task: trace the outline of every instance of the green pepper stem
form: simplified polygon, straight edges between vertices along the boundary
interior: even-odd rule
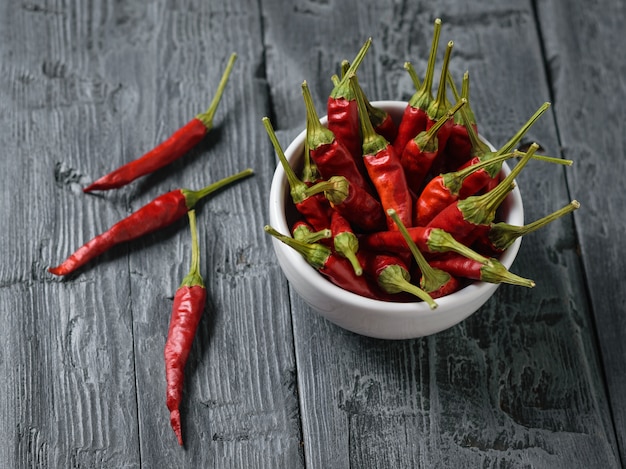
[[[452,194],[459,194],[464,180],[479,169],[483,169],[495,164],[500,163],[514,156],[518,156],[516,152],[499,155],[492,159],[478,162],[457,171],[442,174],[443,183]]]
[[[436,309],[438,305],[428,293],[410,282],[410,275],[408,271],[399,265],[389,265],[380,272],[377,280],[380,287],[388,293],[393,294],[403,292],[409,293],[421,299],[426,302],[432,310]]]
[[[202,122],[209,131],[213,126],[213,119],[224,91],[237,56],[234,52],[230,57],[217,88],[217,90],[208,109],[203,113],[196,115],[196,118]]]
[[[469,259],[471,259],[481,263],[486,263],[488,259],[467,246],[459,242],[450,234],[444,230],[439,228],[433,228],[430,232],[427,243],[429,249],[433,252],[455,252]]]
[[[425,76],[421,86],[411,98],[409,101],[409,105],[414,108],[418,108],[426,111],[431,103],[434,99],[432,92],[432,86],[434,74],[436,58],[442,22],[440,18],[436,18],[434,25],[434,29]]]
[[[282,234],[269,225],[264,225],[264,231],[271,235],[293,249],[297,252],[313,267],[318,270],[323,268],[331,254],[331,250],[322,244],[312,243],[306,243]]]
[[[305,139],[304,144],[304,163],[301,177],[301,181],[306,184],[309,183],[313,183],[318,180],[320,176],[316,165],[312,162],[310,154],[309,147],[307,139]]]
[[[188,215],[189,223],[192,240],[191,253],[192,254],[191,258],[190,269],[187,275],[184,277],[180,287],[189,287],[196,286],[205,287],[203,279],[200,273],[200,266],[199,245],[196,221],[195,210],[189,210]]]
[[[434,144],[434,139],[439,131],[449,120],[453,118],[456,112],[468,103],[463,97],[459,101],[442,116],[426,131],[420,132],[414,139],[421,151],[436,151],[436,148]]]
[[[523,226],[516,226],[501,222],[492,225],[489,234],[489,238],[492,244],[498,249],[505,250],[512,245],[517,238],[524,236],[545,226],[555,220],[579,208],[580,204],[577,200],[573,200],[569,204],[558,210],[548,215]]]
[[[521,277],[508,271],[505,266],[501,264],[496,258],[491,258],[486,261],[480,269],[481,273],[481,280],[492,283],[503,283],[531,288],[535,287],[535,281]]]
[[[185,198],[186,204],[189,210],[193,209],[198,202],[200,200],[234,182],[254,174],[252,169],[248,168],[240,172],[224,178],[201,189],[197,190],[181,189],[182,194]]]
[[[371,155],[375,155],[386,148],[390,143],[382,136],[377,134],[368,116],[366,107],[363,96],[359,91],[358,79],[354,73],[349,76],[349,82],[354,89],[358,108],[359,120],[361,125],[362,135],[362,147],[364,156]]]
[[[321,181],[307,188],[304,192],[305,196],[308,197],[323,192],[328,200],[335,205],[341,204],[349,195],[349,181],[343,176],[333,176],[325,181]]]
[[[536,154],[532,156],[532,159],[560,165],[569,166],[573,165],[573,160],[554,157],[543,155],[536,155]],[[521,151],[516,150],[512,152],[515,156],[519,156],[524,157],[525,153]]]
[[[425,291],[430,293],[437,290],[447,283],[451,279],[450,275],[442,270],[431,267],[411,237],[406,227],[402,222],[394,209],[388,209],[387,213],[397,225],[417,263],[422,275],[420,281],[420,287]]]
[[[294,203],[296,204],[307,198],[302,194],[308,187],[303,181],[299,179],[295,172],[291,167],[287,159],[275,133],[269,118],[263,116],[262,121],[285,173],[290,189],[290,194]]]
[[[330,229],[327,228],[322,230],[317,231],[313,231],[305,225],[299,225],[294,229],[293,234],[294,239],[308,244],[315,243],[323,239],[328,239],[332,237],[332,233]]]
[[[359,245],[358,240],[355,234],[347,231],[334,235],[333,242],[336,252],[349,261],[353,268],[354,272],[357,276],[361,276],[363,272],[362,267],[356,255],[359,249]]]
[[[514,135],[511,139],[507,142],[496,152],[497,154],[508,153],[512,151],[517,144],[530,128],[545,112],[550,106],[550,102],[545,102],[518,131]]]
[[[419,77],[418,76],[411,62],[407,61],[403,64],[405,69],[408,73],[411,79],[416,90],[419,90],[421,86]]]
[[[454,44],[453,41],[449,41],[447,45],[444,57],[439,85],[436,98],[430,105],[427,110],[427,114],[431,120],[437,120],[444,115],[450,107],[446,95],[446,81],[452,49]]]
[[[334,99],[345,99],[349,101],[355,99],[354,92],[349,83],[349,75],[355,73],[363,60],[372,42],[372,38],[369,37],[359,51],[357,55],[343,75],[341,79],[331,92],[330,97]]]
[[[458,202],[458,208],[463,214],[466,220],[478,225],[490,224],[495,217],[495,213],[498,207],[514,186],[514,180],[534,154],[538,147],[537,143],[533,143],[526,154],[522,159],[504,179],[492,190],[482,195],[476,196],[471,196]]]
[[[471,115],[468,111],[468,107],[463,107],[460,111],[462,122],[466,129],[472,148],[472,157],[477,157],[482,159],[486,159],[493,153],[487,144],[484,143],[478,136],[474,128]]]
[[[350,63],[347,59],[343,59],[341,62],[340,66],[341,74],[341,78],[344,78],[347,74],[350,68]]]
[[[313,101],[308,84],[305,79],[301,86],[306,110],[306,136],[309,147],[312,151],[323,145],[331,144],[335,139],[334,133],[326,127],[321,124],[320,120]]]

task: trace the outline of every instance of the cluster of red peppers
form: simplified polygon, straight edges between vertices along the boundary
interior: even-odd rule
[[[539,145],[533,144],[525,153],[514,149],[526,132],[550,105],[545,102],[520,130],[496,152],[479,139],[476,120],[469,103],[469,74],[465,72],[460,94],[448,70],[453,42],[447,44],[436,95],[431,92],[442,20],[436,19],[425,78],[421,81],[408,61],[405,66],[416,88],[399,122],[368,100],[358,81],[356,72],[371,44],[369,38],[352,62],[342,62],[341,77],[333,76],[334,87],[327,101],[327,126],[321,124],[306,81],[301,85],[307,114],[303,169],[300,175],[290,166],[267,117],[263,122],[286,174],[293,203],[299,216],[289,234],[278,232],[268,224],[264,230],[300,253],[308,263],[335,284],[349,291],[372,299],[401,302],[426,301],[433,309],[437,307],[435,299],[453,293],[471,282],[480,281],[534,287],[533,281],[511,273],[497,258],[518,238],[579,207],[579,203],[574,201],[550,215],[525,226],[513,226],[496,219],[497,210],[515,186],[514,180],[530,159],[569,165],[571,160],[535,155]],[[510,158],[522,158],[505,178],[500,177],[503,162]],[[448,100],[449,90],[454,96],[455,104]]]
[[[246,169],[198,190],[178,189],[162,194],[115,224],[80,247],[59,265],[48,269],[50,273],[61,276],[69,275],[114,246],[140,237],[170,225],[188,214],[192,238],[192,250],[191,268],[175,293],[169,328],[164,350],[166,387],[166,404],[170,413],[170,422],[179,443],[183,445],[179,406],[182,400],[185,366],[206,301],[206,290],[200,271],[198,240],[194,207],[200,200],[234,182],[252,175],[252,169]],[[213,119],[236,58],[236,54],[232,54],[223,73],[216,93],[207,111],[199,114],[161,143],[142,156],[120,167],[100,178],[85,188],[84,192],[108,190],[122,187],[139,178],[166,166],[184,156],[202,140],[213,127]]]

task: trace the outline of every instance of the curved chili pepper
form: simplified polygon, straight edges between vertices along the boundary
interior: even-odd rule
[[[218,89],[207,111],[197,115],[163,142],[142,156],[120,167],[97,180],[82,190],[87,193],[97,190],[107,190],[124,186],[138,178],[153,172],[171,163],[185,155],[200,142],[213,127],[213,119],[227,82],[237,54],[232,54],[219,84]]]
[[[498,150],[493,152],[479,139],[469,122],[465,107],[459,111],[463,117],[473,148],[473,158],[466,164],[468,166],[485,161],[493,160],[493,165],[482,167],[463,178],[460,186],[454,187],[453,185],[457,178],[449,173],[440,177],[436,177],[428,183],[419,196],[417,203],[417,221],[422,225],[427,225],[438,213],[458,199],[477,194],[483,188],[492,180],[497,181],[497,177],[502,167],[502,160],[497,157],[510,153],[519,141],[542,114],[549,108],[550,103],[545,102],[533,115],[516,133],[513,137]]]
[[[407,104],[398,127],[398,133],[396,138],[393,143],[394,150],[400,156],[406,144],[420,132],[426,129],[427,123],[427,110],[434,98],[432,91],[432,86],[438,45],[441,28],[441,19],[437,18],[434,24],[434,31],[424,80],[421,86],[413,95]]]
[[[365,253],[361,257],[364,261],[364,268],[371,276],[375,278],[378,285],[383,291],[391,295],[407,293],[424,301],[428,304],[431,309],[436,309],[438,306],[431,295],[410,281],[411,279],[410,273],[407,264],[397,256],[386,253]],[[399,301],[407,301],[403,299]]]
[[[170,414],[170,424],[177,438],[179,445],[183,445],[180,413],[179,409],[183,394],[184,374],[185,367],[206,301],[206,289],[200,271],[199,250],[195,214],[195,210],[190,210],[188,214],[192,237],[192,256],[190,269],[177,290],[174,297],[170,322],[164,351],[166,384],[166,404]]]
[[[309,146],[310,156],[315,163],[320,174],[323,178],[327,179],[333,176],[343,176],[352,183],[368,190],[370,186],[358,166],[356,161],[345,146],[336,137],[332,131],[321,124],[306,81],[302,85],[302,92],[306,108],[307,134],[306,138]]]
[[[432,267],[412,239],[405,226],[399,218],[394,210],[391,209],[387,212],[397,225],[419,269],[420,275],[420,288],[429,293],[432,298],[439,298],[450,294],[459,289],[460,283],[457,278],[442,270]]]
[[[439,154],[439,141],[438,134],[441,128],[449,122],[457,111],[467,102],[463,99],[455,104],[446,114],[439,118],[436,124],[432,126],[427,130],[421,132],[406,144],[400,158],[401,163],[404,169],[407,181],[412,192],[416,194],[420,193],[424,181],[430,170],[433,163]]]
[[[337,211],[352,224],[356,227],[366,232],[373,232],[382,230],[386,228],[386,218],[380,202],[361,187],[350,183],[344,176],[334,176],[326,181],[321,181],[307,189],[304,193],[311,195],[323,192],[333,208]]]
[[[444,209],[429,222],[427,226],[442,229],[450,234],[461,243],[469,245],[476,239],[486,233],[495,217],[496,210],[507,195],[514,187],[514,179],[527,163],[539,146],[534,142],[524,157],[502,181],[491,191],[479,196],[472,196],[462,200],[458,200]]]
[[[460,254],[450,253],[441,258],[431,260],[430,265],[435,268],[442,270],[456,277],[492,283],[503,283],[531,288],[535,286],[535,282],[512,273],[495,258],[484,259],[483,261],[466,257]]]
[[[472,160],[472,164],[466,166],[462,169],[453,172],[441,174],[431,179],[422,190],[416,202],[414,220],[416,225],[424,226],[428,224],[432,218],[456,200],[475,194],[466,194],[465,197],[460,197],[460,192],[463,186],[464,180],[468,178],[475,172],[482,170],[487,166],[491,166],[497,163],[518,155],[517,151],[512,153],[504,154],[487,161]],[[464,190],[469,191],[467,187]]]
[[[383,292],[365,276],[357,276],[350,262],[346,259],[333,252],[330,248],[318,243],[308,244],[282,234],[267,224],[264,228],[266,232],[292,248],[301,255],[314,268],[334,284],[350,292],[369,298],[385,301],[389,301],[389,296]]]
[[[350,262],[356,275],[361,276],[363,272],[362,267],[359,262],[356,255],[359,250],[359,244],[358,239],[354,233],[348,221],[337,211],[333,211],[331,218],[331,229],[333,240],[333,244],[335,251]]]
[[[359,161],[361,152],[361,144],[359,136],[359,130],[360,128],[356,102],[354,93],[349,84],[348,75],[356,72],[372,43],[372,39],[368,38],[347,70],[343,75],[341,79],[333,88],[327,101],[327,105],[328,129],[333,133],[337,140],[345,146],[354,160]],[[327,178],[337,174],[322,174]]]
[[[287,160],[268,117],[263,117],[262,121],[285,173],[290,189],[290,195],[295,206],[298,211],[315,230],[322,230],[330,227],[330,205],[324,196],[320,194],[307,196],[306,191],[309,187],[306,183],[299,179]]]
[[[519,238],[535,231],[545,226],[555,220],[579,208],[580,204],[577,200],[573,200],[569,204],[554,212],[548,215],[523,226],[517,226],[502,222],[491,224],[486,235],[476,240],[474,246],[477,251],[489,255],[497,255],[501,254],[507,249]]]
[[[363,146],[363,159],[370,178],[379,196],[381,204],[384,210],[392,208],[398,213],[400,219],[409,227],[412,223],[412,199],[402,164],[394,149],[385,138],[375,133],[372,125],[368,117],[361,94],[356,93],[362,132]],[[395,223],[387,216],[388,229],[397,229]],[[358,79],[353,74],[349,81],[356,84]]]
[[[152,232],[170,225],[182,217],[197,204],[199,200],[235,181],[253,174],[252,169],[247,169],[241,172],[223,179],[196,191],[185,189],[177,189],[161,195],[120,221],[113,225],[110,229],[90,240],[71,255],[60,265],[47,269],[54,275],[68,275],[91,260],[118,244],[135,239]]]

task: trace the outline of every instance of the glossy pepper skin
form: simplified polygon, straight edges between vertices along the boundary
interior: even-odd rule
[[[307,192],[309,185],[300,179],[290,165],[279,142],[272,125],[268,117],[263,117],[262,121],[275,150],[288,181],[292,200],[297,210],[312,227],[317,231],[329,228],[330,224],[330,205],[322,193],[314,194],[308,194]]]
[[[85,192],[90,192],[98,190],[107,190],[121,187],[126,185],[138,178],[151,173],[166,166],[185,155],[201,141],[213,127],[213,118],[234,63],[237,54],[232,54],[209,109],[193,118],[164,141],[140,157],[120,167],[98,179],[83,190]]]
[[[315,164],[322,178],[327,179],[333,176],[343,176],[353,184],[368,190],[370,186],[351,152],[336,136],[330,129],[323,126],[320,121],[312,99],[306,80],[302,85],[302,92],[306,108],[307,122],[306,138],[311,159]]]
[[[390,298],[383,292],[367,276],[357,276],[351,263],[347,259],[342,257],[326,246],[315,243],[311,244],[302,242],[282,234],[275,230],[272,226],[267,225],[263,228],[266,232],[295,250],[304,257],[307,262],[321,274],[334,284],[348,291],[364,297],[385,301]]]
[[[493,190],[478,196],[472,196],[462,200],[458,200],[444,209],[428,223],[427,227],[440,228],[447,232],[460,242],[469,246],[477,239],[486,235],[495,217],[496,210],[508,194],[514,187],[514,180],[534,154],[538,147],[537,143],[533,143],[528,151],[522,159],[507,176]]]
[[[164,350],[166,385],[166,404],[170,414],[170,423],[180,445],[183,446],[180,411],[179,409],[183,394],[184,372],[187,361],[206,302],[207,293],[204,283],[199,271],[199,254],[196,224],[195,219],[195,210],[188,211],[192,238],[192,258],[190,270],[175,293],[168,333]]]
[[[432,87],[437,51],[441,29],[441,19],[437,18],[435,21],[433,36],[425,77],[420,87],[413,95],[407,104],[400,121],[396,138],[393,142],[394,149],[397,154],[401,155],[406,144],[418,134],[426,129],[428,119],[427,110],[434,99],[432,92]]]
[[[443,209],[457,200],[466,198],[474,195],[483,189],[492,190],[499,182],[498,175],[502,167],[503,157],[511,152],[528,130],[549,107],[550,103],[545,102],[533,115],[499,150],[492,152],[478,137],[471,124],[466,107],[460,110],[469,137],[472,144],[472,157],[460,170],[464,170],[480,164],[481,166],[467,175],[457,187],[453,187],[454,173],[448,173],[437,176],[428,183],[416,203],[417,221],[420,225],[426,225]],[[489,166],[488,162],[494,163]]]
[[[332,206],[332,209],[337,211],[353,225],[357,228],[365,232],[379,231],[386,228],[386,219],[380,202],[370,194],[358,185],[352,184],[343,176],[333,176],[327,181],[321,181],[307,189],[307,194],[323,193]]]
[[[327,100],[327,108],[328,128],[335,136],[338,141],[344,146],[355,161],[359,160],[361,148],[361,143],[359,137],[359,131],[360,127],[356,100],[347,78],[351,73],[355,73],[362,62],[368,50],[371,45],[372,39],[368,38],[342,78],[334,87],[330,95]],[[327,178],[337,174],[329,174],[325,176]]]
[[[197,191],[193,191],[186,189],[177,189],[161,195],[120,221],[104,232],[90,240],[68,257],[62,264],[48,269],[50,273],[61,276],[68,275],[111,248],[121,243],[135,239],[170,225],[185,215],[202,198],[232,182],[252,174],[252,170],[248,169],[234,175],[221,180]]]
[[[375,132],[368,116],[362,96],[356,92],[363,138],[363,158],[369,177],[377,192],[383,209],[386,213],[388,209],[394,209],[403,223],[407,226],[412,226],[413,203],[412,198],[401,162],[393,147],[386,139]],[[388,229],[397,229],[396,223],[386,214]],[[350,79],[354,87],[358,91],[356,75],[352,75]]]

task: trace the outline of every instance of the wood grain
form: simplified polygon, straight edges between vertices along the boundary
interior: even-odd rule
[[[317,371],[314,377],[304,377],[300,391],[306,456],[317,467],[458,467],[462,466],[613,467],[619,465],[609,407],[598,368],[599,358],[594,347],[593,323],[585,294],[584,276],[576,250],[574,229],[571,218],[556,223],[525,242],[513,270],[536,281],[539,286],[531,291],[505,286],[483,309],[459,326],[430,338],[389,344],[351,336],[315,316],[312,311],[293,316],[298,367]],[[443,20],[442,41],[455,40],[452,69],[457,78],[468,68],[472,78],[472,102],[482,131],[497,147],[506,141],[551,94],[531,4],[514,3],[473,5],[471,10],[446,1],[437,6],[387,5],[372,14],[355,3],[350,9],[353,21],[375,38],[372,48],[358,74],[371,99],[394,99],[411,96],[411,83],[398,78],[395,72],[409,58],[422,74],[433,19],[439,15]],[[569,202],[570,196],[562,166],[531,165],[519,179],[528,220],[538,218]],[[333,35],[324,39],[303,57],[300,50],[298,73],[325,80],[317,64],[338,63],[343,58]],[[548,154],[559,154],[557,131],[551,113],[531,130],[522,143],[539,142]],[[310,29],[339,28],[340,16],[329,18],[311,10],[305,20]],[[388,17],[395,8],[412,20],[389,29]],[[278,62],[276,76],[290,73]],[[280,25],[282,12],[276,11],[270,16]],[[361,38],[353,37],[355,51]],[[293,303],[307,308],[292,296]],[[323,91],[317,101],[323,106]],[[343,343],[340,351],[332,344]]]
[[[623,108],[618,97],[626,94],[626,51],[616,45],[623,40],[617,27],[626,16],[623,3],[606,1],[595,4],[593,8],[572,11],[565,1],[538,2],[539,24],[544,41],[562,153],[578,163],[567,174],[567,183],[572,194],[584,201],[583,209],[575,214],[577,239],[588,285],[588,292],[599,339],[598,344],[601,352],[622,461],[626,460],[626,409],[623,390],[626,385],[626,348],[623,337],[626,326],[626,320],[619,306],[626,292],[622,278],[624,274],[621,245],[626,228],[620,209],[623,205],[622,176],[626,168],[623,156],[626,151],[626,138],[623,129]]]
[[[173,1],[40,0],[0,3],[0,201],[4,224],[0,247],[0,419],[0,468],[127,468],[200,467],[231,468],[508,467],[620,467],[625,458],[624,361],[620,235],[624,232],[620,178],[625,144],[619,97],[626,91],[624,50],[618,47],[625,10],[619,1],[604,0],[594,5],[563,1],[505,2],[309,1]],[[269,220],[266,201],[277,159],[260,120],[269,115],[284,146],[305,126],[300,84],[307,79],[320,115],[342,59],[352,59],[368,36],[374,41],[358,75],[370,99],[409,99],[414,88],[402,64],[409,59],[423,75],[435,17],[443,19],[442,43],[455,40],[451,71],[458,80],[469,69],[472,82],[471,101],[483,134],[497,146],[505,142],[545,100],[553,105],[521,143],[539,142],[544,153],[574,159],[571,169],[533,161],[518,179],[529,222],[577,198],[583,205],[579,211],[526,238],[512,270],[537,282],[533,290],[504,286],[475,316],[433,337],[402,341],[374,340],[342,330],[318,316],[288,286],[262,228]],[[196,189],[251,166],[255,175],[207,198],[197,208],[203,271],[209,298],[187,366],[182,410],[185,447],[180,449],[169,426],[165,397],[163,350],[174,292],[190,266],[190,237],[187,220],[106,253],[67,279],[54,278],[45,271],[85,242],[159,194],[178,187]],[[81,193],[87,183],[148,150],[208,106],[231,51],[239,55],[209,136],[183,159],[120,190],[90,195]]]

